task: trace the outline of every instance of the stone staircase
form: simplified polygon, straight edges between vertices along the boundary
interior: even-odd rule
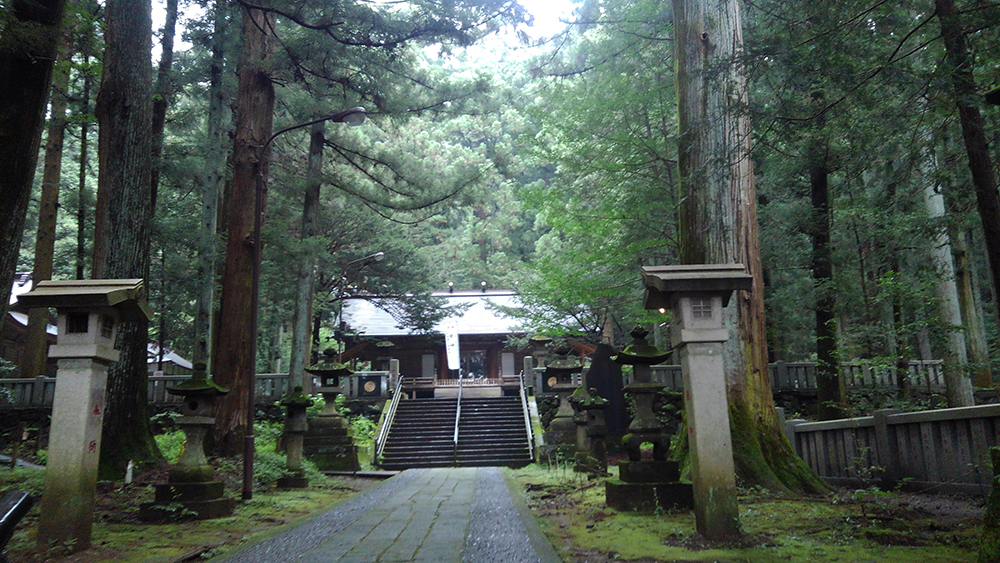
[[[402,400],[398,405],[394,422],[387,437],[380,467],[386,470],[398,470],[423,467],[444,467],[501,466],[520,467],[531,463],[532,459],[519,397],[491,397],[487,398],[466,398],[462,400],[462,411],[459,426],[459,440],[457,451],[453,439],[457,399],[447,398]]]

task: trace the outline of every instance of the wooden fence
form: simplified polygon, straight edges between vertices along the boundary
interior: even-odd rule
[[[29,407],[52,407],[57,378],[40,376],[33,378],[0,379],[0,406]],[[289,388],[289,374],[258,374],[255,392],[255,400],[258,405],[269,405],[287,395]],[[172,405],[182,403],[183,397],[167,393],[166,388],[175,386],[190,377],[185,375],[149,376],[147,399],[151,405]]]
[[[35,378],[22,378],[0,379],[0,407],[52,407],[57,378],[40,376]],[[385,397],[392,376],[391,372],[358,372],[342,381],[340,389],[349,397]],[[255,402],[259,406],[270,405],[286,396],[290,389],[289,374],[256,374]],[[183,397],[171,394],[166,391],[191,377],[188,375],[149,376],[147,399],[152,406],[181,404]],[[318,378],[313,377],[312,383],[314,388],[319,386]]]
[[[769,365],[773,391],[802,391],[815,390],[817,386],[816,380],[815,363],[796,363],[776,362]],[[880,386],[899,386],[898,370],[893,366],[877,366],[868,361],[842,363],[841,368],[847,387]],[[909,364],[908,378],[912,387],[939,390],[944,388],[942,360],[912,360]],[[652,380],[665,384],[669,390],[682,391],[681,367],[673,365],[652,366]],[[626,377],[626,384],[630,382]]]
[[[1000,405],[977,406],[908,413],[891,410],[878,411],[872,416],[821,422],[790,421],[785,424],[785,431],[800,457],[822,477],[831,483],[857,487],[875,485],[891,488],[899,485],[918,490],[935,490],[940,492],[985,495],[990,491],[992,475],[988,454],[989,448],[1000,444]]]

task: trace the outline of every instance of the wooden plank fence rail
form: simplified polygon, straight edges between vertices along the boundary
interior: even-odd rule
[[[0,407],[8,406],[19,407],[52,407],[57,378],[40,376],[33,378],[14,378],[0,379]],[[289,374],[257,374],[255,401],[260,406],[270,405],[289,393]],[[170,405],[179,404],[184,398],[167,393],[166,388],[174,386],[191,377],[186,375],[165,375],[163,376],[149,376],[147,399],[151,405]]]
[[[812,390],[817,389],[815,363],[797,362],[776,362],[769,365],[773,391]],[[894,366],[875,365],[867,361],[841,363],[841,367],[846,387],[885,386],[898,386],[898,373]],[[910,360],[908,371],[909,382],[914,388],[944,389],[942,360]],[[681,366],[669,365],[651,365],[653,380],[666,385],[669,390],[682,391]],[[625,384],[631,383],[630,376],[625,376]]]
[[[858,487],[874,485],[890,488],[900,485],[914,490],[935,490],[940,492],[985,495],[990,491],[992,472],[989,462],[989,448],[1000,444],[1000,404],[906,413],[895,410],[876,411],[872,416],[821,422],[787,421],[785,431],[799,456],[823,478],[834,484]]]

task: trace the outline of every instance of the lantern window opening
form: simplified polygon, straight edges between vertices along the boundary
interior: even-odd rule
[[[712,306],[712,300],[709,298],[694,298],[691,300],[692,314],[693,319],[710,319],[713,317]]]
[[[68,334],[73,333],[87,333],[89,330],[89,314],[85,312],[75,312],[67,314],[66,327],[66,331]]]

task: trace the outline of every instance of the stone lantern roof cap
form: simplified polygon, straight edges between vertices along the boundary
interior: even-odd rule
[[[99,279],[97,280],[47,280],[39,282],[30,292],[20,295],[17,300],[26,307],[31,308],[53,307],[59,309],[83,309],[90,310],[115,309],[123,321],[143,322],[153,317],[152,311],[145,300],[145,287],[142,279]]]
[[[615,363],[626,365],[651,365],[661,363],[669,358],[671,352],[662,350],[651,343],[647,342],[646,338],[648,331],[640,326],[636,326],[630,333],[634,340],[620,352],[611,358]]]
[[[312,366],[305,368],[305,371],[321,377],[344,376],[350,375],[354,373],[347,364],[338,362],[336,357],[338,352],[332,348],[324,351],[324,358]]]
[[[196,362],[193,367],[191,378],[184,381],[175,386],[166,389],[167,392],[174,395],[186,396],[207,395],[223,395],[229,393],[229,389],[220,386],[214,382],[206,372],[206,364],[203,362]]]
[[[703,264],[699,265],[649,266],[642,268],[642,277],[645,288],[644,307],[648,309],[669,308],[674,294],[683,293],[720,294],[723,298],[723,306],[727,305],[732,292],[736,290],[751,290],[753,279],[743,264]]]

